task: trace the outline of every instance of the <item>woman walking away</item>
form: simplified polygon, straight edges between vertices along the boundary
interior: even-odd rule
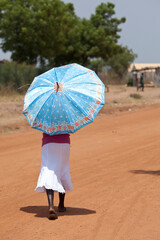
[[[54,204],[54,192],[58,192],[59,194],[59,200],[58,211],[63,212],[67,210],[64,206],[65,192],[68,190],[72,190],[73,188],[70,175],[69,168],[70,143],[70,135],[68,134],[54,135],[49,135],[45,133],[43,133],[42,143],[41,156],[41,168],[39,176],[37,185],[35,191],[38,192],[45,192],[47,193],[49,212],[49,219],[54,219],[58,218],[56,211],[55,213]]]

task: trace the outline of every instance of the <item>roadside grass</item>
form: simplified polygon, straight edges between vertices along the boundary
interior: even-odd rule
[[[141,93],[137,93],[137,89],[133,87],[127,87],[126,85],[122,85],[118,86],[110,85],[109,88],[109,92],[105,91],[105,105],[100,112],[99,117],[102,114],[112,114],[124,111],[130,111],[131,109],[137,111],[138,108],[143,108],[146,106],[153,104],[160,104],[160,88],[145,88],[145,91]],[[18,91],[5,88],[3,90],[1,87],[0,92],[0,134],[4,133],[8,133],[22,129],[26,127],[28,123],[24,115],[22,114],[24,101],[24,93]]]
[[[9,92],[5,93],[5,92],[1,90],[0,93],[0,102],[5,102],[12,101],[12,102],[16,101],[20,101],[24,99],[24,94],[16,92],[16,91]]]
[[[8,127],[1,130],[0,128],[0,134],[6,134],[18,131],[20,128],[21,127],[17,127],[13,128]]]
[[[132,98],[137,99],[141,99],[143,97],[139,94],[136,93],[128,95]]]

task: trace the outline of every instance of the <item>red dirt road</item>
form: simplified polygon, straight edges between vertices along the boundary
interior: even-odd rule
[[[0,172],[1,179],[0,186],[0,224],[1,240],[33,240],[52,239],[63,240],[160,240],[160,106],[146,108],[136,112],[127,112],[116,115],[103,115],[99,117],[91,124],[71,136],[71,146],[70,169],[74,190],[66,193],[66,202],[67,212],[59,215],[58,219],[54,221],[47,220],[47,199],[45,194],[34,192],[38,177],[40,166],[41,133],[35,130],[30,129],[25,132],[20,131],[16,133],[0,135],[0,161],[1,165]],[[58,194],[55,194],[55,207],[58,203]]]

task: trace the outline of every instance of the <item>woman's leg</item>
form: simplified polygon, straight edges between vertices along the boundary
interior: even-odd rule
[[[49,209],[53,209],[54,207],[53,201],[54,199],[54,191],[51,189],[46,189],[47,197],[48,197],[48,201]]]
[[[54,191],[51,189],[46,189],[47,196],[48,198],[49,212],[49,219],[56,219],[57,217],[57,215],[54,209]]]
[[[58,211],[61,212],[65,212],[66,211],[66,207],[65,209],[64,205],[65,193],[59,193],[59,202]]]

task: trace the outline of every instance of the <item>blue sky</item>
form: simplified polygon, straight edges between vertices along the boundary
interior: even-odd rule
[[[121,34],[121,38],[119,41],[122,45],[127,46],[133,50],[134,52],[138,54],[138,58],[134,62],[141,63],[160,63],[160,4],[160,0],[110,0],[110,2],[115,3],[116,17],[126,17],[127,21],[121,25],[122,30]],[[95,8],[102,2],[108,2],[101,0],[64,0],[65,3],[70,2],[74,4],[75,11],[78,16],[81,17],[89,18],[91,14],[95,12]],[[10,54],[5,54],[0,50],[0,59],[9,58]]]

